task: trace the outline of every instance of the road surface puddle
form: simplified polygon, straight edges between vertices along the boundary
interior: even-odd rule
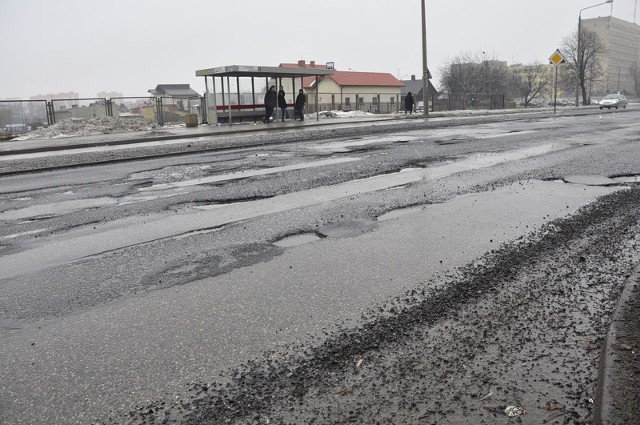
[[[317,233],[323,236],[336,239],[353,237],[361,235],[375,229],[375,223],[371,221],[353,220],[348,220],[322,226],[318,229]]]

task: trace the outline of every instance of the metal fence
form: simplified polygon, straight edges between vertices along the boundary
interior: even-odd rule
[[[511,106],[511,102],[503,95],[480,93],[472,93],[468,94],[446,94],[442,95],[437,98],[432,100],[432,110],[437,111],[466,110],[499,109],[504,109]],[[515,102],[512,106],[515,107]]]
[[[318,111],[338,110],[347,111],[359,111],[378,114],[385,114],[397,112],[402,109],[400,100],[401,100],[400,94],[382,93],[354,93],[337,94],[333,93],[318,93]],[[306,113],[316,113],[316,93],[309,93],[307,97]]]
[[[0,130],[19,133],[54,124],[68,118],[83,118],[88,119],[107,116],[125,118],[140,118],[152,123],[163,125],[183,124],[188,114],[197,114],[199,123],[207,123],[206,99],[197,96],[191,98],[145,97],[94,98],[41,100],[0,100]],[[378,114],[396,113],[404,110],[404,99],[400,94],[384,93],[322,93],[316,94],[312,92],[306,94],[305,114],[332,110],[357,111]],[[231,119],[239,121],[245,120],[258,121],[263,117],[264,109],[262,102],[265,93],[257,93],[235,92],[216,98],[216,107],[221,122],[227,122],[230,116],[224,112],[232,110]],[[446,94],[430,98],[429,109],[433,111],[480,109],[502,109],[516,106],[503,95],[487,94]],[[287,96],[288,108],[293,109],[294,99],[292,94]],[[415,107],[419,106],[417,101]]]
[[[60,122],[65,119],[74,118],[79,118],[90,119],[92,118],[108,116],[107,101],[105,98],[80,98],[78,99],[55,99],[50,102],[51,113],[53,118],[52,123]]]
[[[199,119],[199,123],[205,121],[202,115],[204,112],[202,106],[204,102],[204,98],[198,97],[184,98],[178,99],[166,97],[156,98],[156,107],[158,122],[161,125],[176,124],[183,124],[187,115],[194,114],[198,115]]]
[[[0,130],[13,133],[20,133],[49,125],[47,109],[47,102],[43,100],[2,100],[0,103]]]
[[[124,118],[139,118],[151,123],[160,123],[156,99],[156,97],[119,97],[109,99],[108,104],[108,111],[110,116]]]

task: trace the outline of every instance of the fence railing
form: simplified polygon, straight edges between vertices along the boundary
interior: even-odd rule
[[[90,119],[92,118],[108,116],[107,101],[105,98],[80,98],[78,99],[57,99],[51,100],[50,105],[51,113],[53,117],[52,122],[53,123],[59,122],[65,119],[74,118],[81,118]]]
[[[463,94],[444,94],[433,100],[433,104],[432,109],[436,111],[467,110],[496,109],[504,109],[512,106],[505,95],[499,94],[475,93]],[[516,103],[513,103],[514,108]]]
[[[0,101],[0,130],[13,133],[20,133],[41,127],[45,127],[50,124],[48,113],[47,102],[43,100],[9,100],[7,101]]]
[[[31,100],[0,100],[0,130],[11,132],[23,132],[50,125],[68,118],[89,118],[101,117],[140,118],[159,125],[184,124],[187,115],[197,114],[199,123],[207,123],[208,115],[207,110],[211,111],[214,106],[207,106],[206,98],[196,96],[189,98],[149,97],[88,98],[77,99]],[[377,114],[386,114],[404,111],[404,97],[396,93],[315,93],[311,92],[306,95],[305,113],[313,113],[332,110],[359,111]],[[430,98],[428,104],[430,110],[435,111],[477,109],[502,109],[506,107],[516,107],[504,95],[488,94],[448,94]],[[255,93],[256,104],[252,104],[253,97],[251,93],[227,93],[225,98],[219,98],[215,106],[220,122],[237,121],[249,120],[257,121],[263,118],[264,110],[261,101],[265,94]],[[286,99],[290,109],[293,109],[294,98]],[[415,109],[419,108],[420,102],[416,98]],[[293,117],[293,110],[288,113]],[[243,105],[243,100],[249,103]]]
[[[160,123],[158,111],[156,104],[156,97],[149,96],[151,97],[120,97],[108,99],[108,110],[109,116],[124,118],[139,118],[151,123]]]

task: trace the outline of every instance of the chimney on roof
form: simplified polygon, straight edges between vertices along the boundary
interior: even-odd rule
[[[416,76],[415,75],[411,75],[411,80],[414,81],[416,80]]]
[[[315,61],[310,61],[310,66],[313,67],[315,66]]]
[[[298,62],[298,66],[301,67],[305,67],[305,60],[299,60]]]

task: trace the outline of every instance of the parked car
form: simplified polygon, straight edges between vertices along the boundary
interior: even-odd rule
[[[599,108],[601,109],[605,108],[609,109],[613,108],[618,109],[619,107],[626,108],[628,102],[625,96],[621,94],[609,94],[602,99],[599,103]]]
[[[557,99],[555,103],[556,106],[569,106],[573,104],[573,103],[568,100],[564,99]],[[554,106],[554,102],[553,100],[549,102],[548,103],[549,106]]]

